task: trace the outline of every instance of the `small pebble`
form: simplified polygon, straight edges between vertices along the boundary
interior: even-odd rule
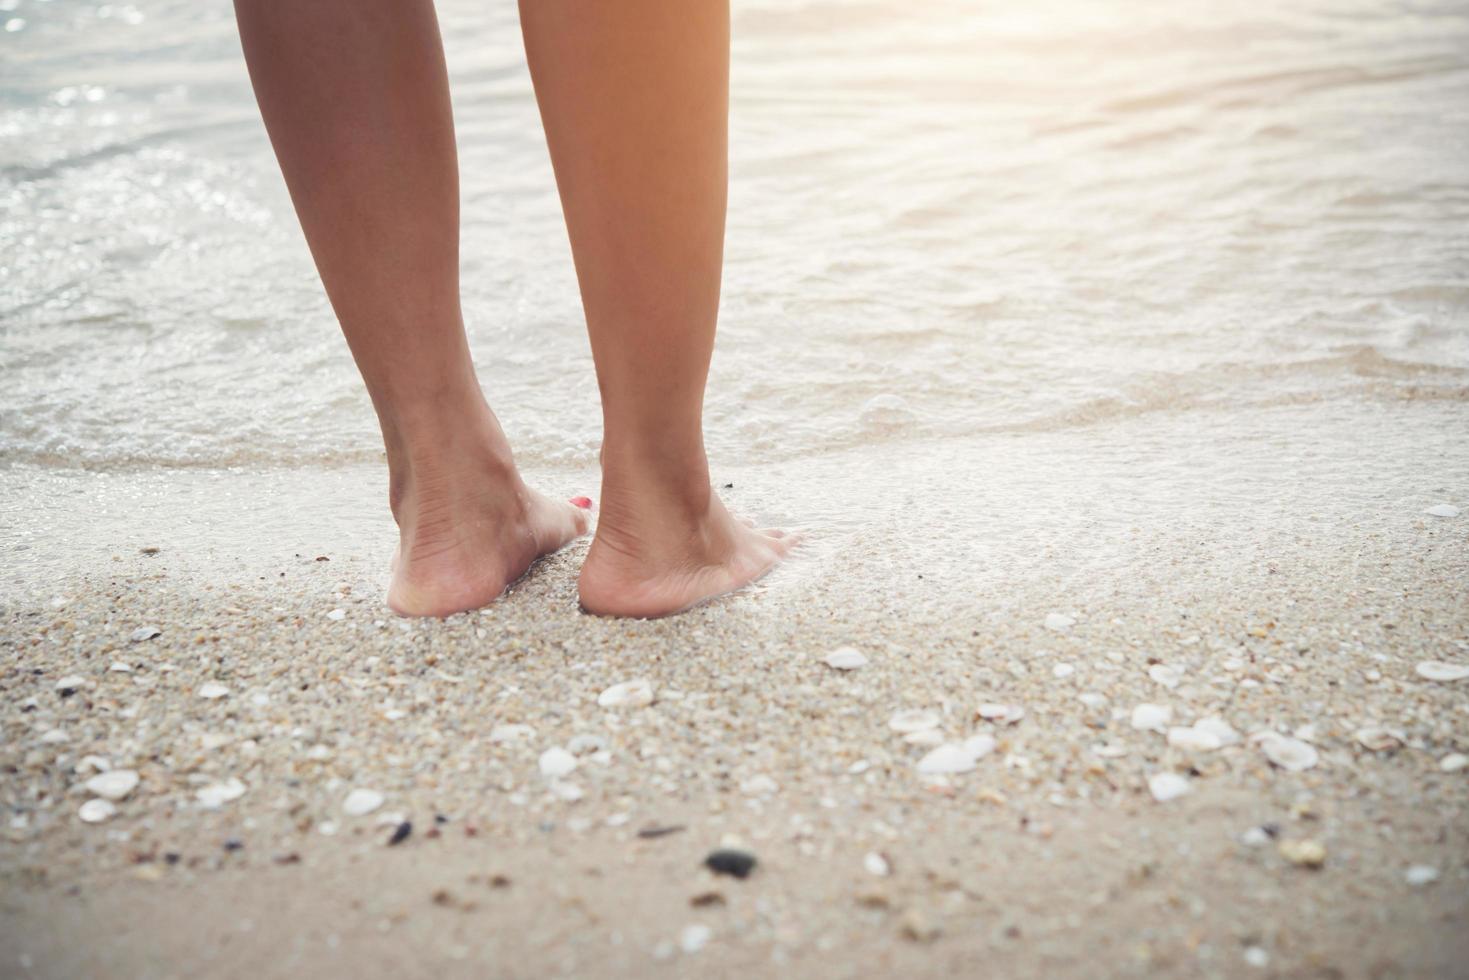
[[[326,618],[333,621],[340,621],[344,619],[346,615],[345,609],[340,608],[336,608],[326,613]]]
[[[756,856],[750,852],[735,848],[720,848],[706,855],[704,865],[716,874],[733,876],[738,879],[746,879],[758,864]]]
[[[864,869],[870,874],[881,877],[885,877],[891,875],[891,865],[885,856],[876,852],[868,852],[864,857],[863,861]]]
[[[904,937],[914,942],[927,943],[936,940],[941,932],[938,923],[917,909],[908,909],[901,919],[900,930]]]
[[[535,729],[528,725],[522,724],[502,724],[494,726],[489,735],[489,741],[496,744],[510,742],[533,737],[535,733]]]
[[[1256,945],[1246,946],[1243,955],[1244,959],[1248,966],[1262,969],[1268,966],[1269,962],[1269,956],[1266,950]]]
[[[162,630],[155,626],[145,626],[136,629],[130,634],[129,641],[133,643],[141,642],[152,639],[161,635]]]
[[[88,683],[85,677],[74,675],[69,675],[58,680],[55,685],[55,688],[62,697],[69,697]]]
[[[1074,664],[1066,663],[1059,663],[1053,666],[1052,671],[1053,676],[1058,679],[1064,679],[1074,674],[1075,670]]]
[[[1450,753],[1442,758],[1439,762],[1439,767],[1441,771],[1448,773],[1453,773],[1463,770],[1469,766],[1469,756],[1461,753]]]
[[[844,646],[836,649],[827,654],[824,661],[828,666],[838,670],[854,670],[865,666],[868,662],[867,658],[858,650],[849,646]]]
[[[216,700],[225,697],[230,693],[230,689],[222,683],[212,681],[204,683],[198,690],[198,696],[205,699],[212,700]]]
[[[1281,840],[1278,845],[1278,851],[1287,861],[1296,866],[1311,868],[1320,868],[1325,862],[1327,854],[1324,845],[1313,839]]]
[[[408,839],[412,832],[413,828],[411,821],[404,820],[397,824],[387,842],[387,846],[395,846]]]

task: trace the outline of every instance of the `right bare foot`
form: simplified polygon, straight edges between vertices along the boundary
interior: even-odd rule
[[[654,490],[620,493],[615,489],[605,491],[597,531],[578,581],[582,608],[596,615],[654,618],[680,613],[704,601],[747,585],[764,575],[788,553],[796,538],[776,529],[758,530],[733,517],[712,492],[700,491],[703,502],[688,506],[670,503]]]

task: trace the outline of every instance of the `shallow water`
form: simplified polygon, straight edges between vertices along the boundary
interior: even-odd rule
[[[1012,4],[736,0],[734,14],[732,195],[725,304],[709,402],[709,440],[716,461],[767,463],[885,442],[1055,429],[1136,413],[1403,395],[1462,400],[1469,382],[1469,7],[1462,0],[1288,0],[1282,3],[1157,0]],[[313,271],[251,97],[227,2],[96,4],[65,0],[0,0],[0,459],[60,466],[303,464],[378,458],[373,416]],[[596,392],[563,228],[515,23],[514,4],[441,3],[453,82],[464,186],[464,301],[481,378],[525,462],[580,466],[594,461],[599,434]]]

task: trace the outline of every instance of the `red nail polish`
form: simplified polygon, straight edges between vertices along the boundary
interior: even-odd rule
[[[570,498],[570,502],[577,507],[584,509],[591,509],[593,503],[590,498],[583,496]]]

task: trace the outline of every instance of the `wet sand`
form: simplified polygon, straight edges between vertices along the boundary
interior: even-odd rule
[[[491,609],[434,623],[395,620],[379,602],[391,540],[380,468],[84,471],[13,465],[0,469],[5,554],[0,709],[5,844],[0,850],[0,974],[11,976],[579,975],[1022,976],[1453,976],[1469,958],[1469,768],[1451,771],[1469,747],[1469,680],[1429,680],[1420,663],[1469,664],[1469,416],[1462,398],[1385,393],[1355,401],[1137,414],[1050,432],[944,441],[716,471],[734,505],[767,523],[806,523],[811,540],[801,558],[758,588],[666,622],[603,622],[576,611],[573,576],[583,545],[549,560]],[[942,741],[991,736],[995,746],[966,772],[928,777],[916,768],[933,746],[907,743],[888,721],[912,708],[934,712]],[[1189,750],[1131,722],[1140,703],[1170,708],[1174,729],[1219,716],[1241,737],[1215,750]],[[87,779],[103,764],[141,777],[107,821],[83,823]],[[1314,746],[1315,765],[1297,772],[1274,766],[1254,736],[1266,731]],[[760,863],[746,880],[712,874],[701,862],[719,846],[746,848]],[[604,689],[640,677],[657,691],[651,706],[601,707]],[[536,482],[571,493],[595,488],[591,471],[535,469]],[[576,755],[575,770],[550,780],[538,760],[556,746]],[[342,804],[354,788],[383,794],[375,811],[351,817]],[[840,645],[860,649],[867,664],[842,672],[823,662]],[[1306,840],[1325,848],[1320,868],[1293,863],[1286,854]],[[1149,778],[1176,773],[1187,792],[1159,802]],[[1023,707],[1018,722],[976,717],[985,702]]]

